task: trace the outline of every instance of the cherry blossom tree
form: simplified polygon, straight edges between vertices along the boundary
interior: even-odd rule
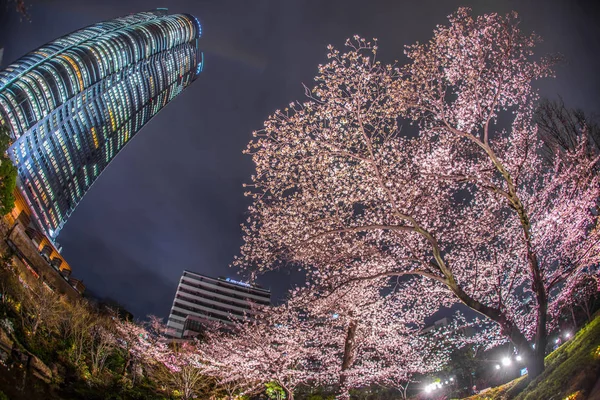
[[[573,325],[575,329],[578,325],[575,313],[576,308],[582,310],[588,322],[592,320],[592,314],[600,289],[600,282],[597,269],[596,271],[583,271],[567,282],[563,289],[550,306],[550,312],[553,317],[553,327],[557,328],[560,316],[562,312],[570,312]]]
[[[161,351],[157,352],[152,352],[151,357],[157,356],[158,368],[154,368],[153,376],[156,380],[170,389],[179,393],[182,399],[186,400],[199,397],[211,391],[213,382],[205,373],[203,364],[199,355],[195,350],[195,346],[191,343],[184,342],[180,343],[172,343]]]
[[[206,325],[204,333],[204,340],[196,343],[196,352],[200,357],[205,375],[213,378],[221,390],[224,391],[228,399],[232,400],[243,394],[246,388],[251,387],[260,386],[265,382],[261,381],[253,381],[254,377],[246,375],[242,356],[237,353],[238,345],[237,341],[242,339],[235,335],[229,330],[226,330],[218,324]]]
[[[241,394],[254,392],[257,387],[262,387],[269,382],[275,382],[285,390],[288,399],[293,400],[295,390],[298,385],[311,381],[314,377],[310,365],[315,356],[313,347],[309,346],[310,342],[315,340],[315,332],[304,329],[304,325],[285,317],[287,312],[284,305],[277,313],[264,314],[254,321],[239,323],[222,330],[206,331],[206,341],[198,344],[197,352],[205,365],[205,373],[210,376],[214,376],[221,387],[234,389],[228,394],[232,397],[236,391]]]
[[[430,341],[420,334],[424,323],[418,316],[426,315],[423,309],[432,307],[432,297],[416,297],[417,293],[425,289],[420,282],[405,281],[396,283],[407,287],[395,295],[382,297],[379,292],[390,288],[363,282],[351,283],[340,290],[321,295],[318,290],[300,289],[292,291],[289,301],[285,304],[259,311],[257,320],[219,329],[208,329],[205,333],[206,340],[198,343],[198,352],[205,375],[214,377],[230,398],[252,391],[272,381],[284,389],[288,398],[293,398],[295,388],[302,385],[338,387],[339,398],[349,398],[349,389],[381,382],[398,382],[409,379],[414,373],[423,373],[438,369],[447,357],[439,351],[434,358],[431,351],[427,351]],[[416,296],[400,295],[412,291]]]
[[[204,365],[203,370],[206,376],[212,377],[216,382],[218,391],[224,393],[227,399],[232,400],[256,393],[262,391],[268,380],[262,374],[257,371],[248,372],[245,368],[245,364],[237,364],[236,362],[245,363],[247,359],[239,355],[236,351],[237,348],[236,337],[229,334],[222,336],[213,332],[209,337],[207,341],[202,342],[199,346],[199,351]],[[224,340],[216,339],[220,337]]]
[[[376,60],[377,45],[358,38],[347,43],[349,50],[344,54],[330,46],[327,64],[320,66],[314,89],[305,88],[309,99],[274,112],[246,149],[257,166],[247,193],[253,199],[247,222],[243,225],[245,242],[235,263],[258,273],[291,265],[303,267],[310,280],[318,280],[333,293],[352,283],[407,276],[444,294],[448,302],[461,302],[494,323],[497,331],[514,344],[528,361],[529,377],[536,377],[544,369],[544,351],[547,341],[548,305],[580,270],[599,262],[600,244],[594,207],[600,194],[598,176],[590,173],[598,158],[581,158],[586,143],[578,143],[573,152],[556,158],[550,168],[539,156],[540,143],[533,118],[537,96],[531,82],[552,75],[550,59],[535,60],[532,53],[539,38],[519,31],[517,14],[473,16],[463,7],[449,17],[449,25],[437,27],[430,42],[406,47],[409,62],[404,66],[385,65]],[[415,124],[415,129],[400,132],[401,118]],[[432,296],[427,290],[419,296]]]
[[[426,311],[444,304],[445,297],[433,296],[422,297],[418,295],[429,288],[412,279],[394,283],[393,288],[387,285],[387,279],[381,279],[367,282],[353,282],[336,291],[322,293],[323,288],[310,287],[293,291],[286,306],[296,311],[308,331],[317,332],[315,341],[309,344],[317,349],[318,383],[322,385],[338,385],[341,398],[349,398],[349,390],[374,384],[407,381],[415,374],[421,374],[439,369],[447,358],[447,348],[436,352],[435,356],[428,340],[421,335]],[[395,290],[391,295],[382,297],[381,292]]]
[[[145,365],[150,366],[159,362],[166,360],[170,355],[169,349],[160,334],[147,328],[148,327],[128,320],[122,320],[113,316],[117,338],[117,347],[121,349],[124,354],[125,362],[122,373],[124,377],[130,371],[134,381],[136,377],[136,371],[140,370]],[[148,325],[152,326],[157,324],[154,319]]]
[[[211,383],[205,373],[205,366],[194,345],[190,343],[169,343],[163,334],[168,330],[160,319],[150,315],[148,323],[140,324],[130,321],[114,318],[117,335],[117,344],[126,354],[126,362],[123,373],[129,370],[144,369],[166,388],[172,391],[177,391],[182,399],[191,399],[210,390]]]

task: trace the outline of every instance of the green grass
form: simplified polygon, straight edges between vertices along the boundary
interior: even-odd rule
[[[537,400],[542,399],[551,400],[563,400],[570,396],[574,399],[586,398],[600,376],[600,313],[595,319],[579,331],[576,336],[547,356],[545,362],[546,366],[545,371],[531,383],[522,377],[506,384],[492,389],[483,394],[469,397],[469,400]]]

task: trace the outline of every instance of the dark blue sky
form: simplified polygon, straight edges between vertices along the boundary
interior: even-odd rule
[[[184,12],[196,15],[203,25],[202,47],[205,53],[205,69],[197,81],[164,109],[138,134],[105,171],[75,211],[58,238],[74,273],[98,296],[115,299],[140,318],[151,313],[165,318],[168,314],[177,283],[183,268],[214,276],[236,274],[228,267],[241,243],[240,225],[248,203],[244,197],[242,185],[253,172],[250,158],[241,154],[253,131],[259,128],[270,113],[303,96],[302,82],[310,85],[318,64],[325,62],[327,43],[341,46],[353,34],[379,39],[381,60],[403,60],[402,45],[429,39],[436,24],[446,23],[445,17],[461,5],[473,6],[475,13],[519,11],[524,31],[534,30],[545,39],[539,52],[561,52],[567,61],[558,68],[558,78],[540,83],[543,96],[554,97],[561,95],[569,106],[580,107],[589,112],[600,112],[600,40],[599,15],[593,1],[444,1],[272,0],[171,0],[158,1],[150,0],[27,0],[32,22],[23,22],[0,1],[0,46],[5,48],[3,66],[50,40],[95,22],[157,7],[168,7],[171,13]],[[263,277],[260,282],[273,290],[275,299],[281,299],[295,278],[283,273]]]

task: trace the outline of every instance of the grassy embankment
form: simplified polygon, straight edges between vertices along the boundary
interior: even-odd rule
[[[526,377],[521,377],[501,386],[491,389],[485,393],[467,398],[470,400],[564,400],[583,400],[589,397],[600,376],[600,314],[597,313],[594,319],[577,333],[575,337],[565,343],[546,357],[546,368],[543,374],[528,384]]]

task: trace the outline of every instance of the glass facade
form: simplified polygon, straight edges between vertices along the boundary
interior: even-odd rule
[[[166,8],[139,13],[93,25],[64,36],[24,56],[0,72],[0,122],[9,127],[14,141],[8,151],[19,172],[18,186],[26,198],[38,222],[50,237],[54,238],[92,184],[115,156],[148,121],[171,100],[196,79],[202,68],[202,54],[198,48],[201,26],[196,18],[187,14],[167,14]]]

